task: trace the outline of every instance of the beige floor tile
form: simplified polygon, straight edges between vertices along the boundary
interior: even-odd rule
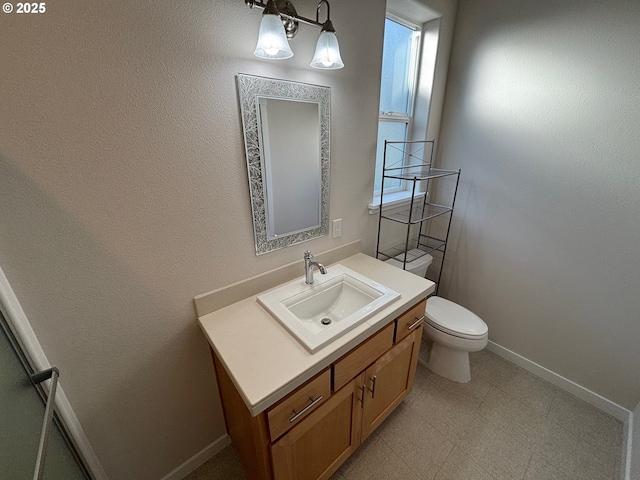
[[[340,471],[338,471],[332,475],[329,480],[345,480],[345,478]]]
[[[542,414],[505,393],[494,386],[491,391],[487,394],[477,412],[490,422],[510,433],[517,441],[526,446],[533,447],[548,436],[548,431],[555,425]]]
[[[473,352],[469,354],[470,360],[471,376],[473,381],[474,377],[481,377],[493,385],[498,385],[516,376],[521,370],[520,368],[485,349],[478,352]]]
[[[432,340],[427,337],[423,332],[421,339],[421,344],[419,354],[419,361],[424,362],[428,362],[432,347],[433,343]]]
[[[410,394],[404,399],[404,403],[409,405],[414,402],[421,392],[431,384],[428,368],[418,362],[415,375],[413,388]]]
[[[614,467],[614,471],[613,480],[619,480],[621,477],[621,461],[619,457],[618,459],[616,459]]]
[[[345,477],[349,474],[362,458],[366,456],[369,452],[379,440],[377,432],[375,432],[369,436],[348,459],[341,466],[336,473],[339,473]]]
[[[438,430],[453,441],[458,433],[462,432],[478,408],[481,402],[478,398],[456,394],[437,385],[431,384],[429,388],[424,389],[411,405],[411,408]]]
[[[421,480],[432,480],[439,470],[452,450],[454,445],[446,439],[444,435],[438,431],[413,411],[409,406],[402,405],[378,428],[378,435],[410,468]]]
[[[457,447],[454,448],[437,474],[434,480],[494,480],[493,477],[472,459]]]
[[[574,478],[589,480],[598,480],[611,479],[614,475],[616,456],[607,454],[583,440],[577,435],[553,423],[553,427],[548,430],[546,438],[542,439],[533,449],[534,453],[538,454],[556,468]]]
[[[183,480],[245,480],[246,478],[244,471],[234,451],[232,446],[228,446],[219,453],[213,458],[201,466]]]
[[[427,370],[427,374],[431,382],[456,394],[475,397],[482,400],[491,388],[493,384],[489,383],[482,375],[472,376],[471,382],[463,383],[455,382],[440,376],[432,372],[427,367],[423,367]]]
[[[487,421],[477,413],[472,419],[465,430],[459,435],[456,444],[460,449],[493,476],[497,479],[523,479],[532,455],[530,449],[521,444],[508,432]]]
[[[551,384],[528,372],[521,370],[515,375],[509,379],[499,382],[496,386],[512,397],[529,406],[544,415],[547,414],[553,401],[557,388]]]
[[[566,470],[567,472],[572,474],[579,478],[590,479],[588,480],[610,479],[613,477],[615,470],[616,457],[606,454],[602,456],[602,452],[588,443],[581,440],[574,454],[575,464],[572,471]],[[562,470],[562,465],[557,467]]]
[[[584,440],[605,452],[616,455],[621,451],[622,445],[623,427],[622,422],[590,405],[574,396],[559,390],[555,396],[547,417],[564,428],[579,435]]]
[[[541,438],[533,450],[534,454],[538,454],[555,466],[561,465],[567,456],[571,456],[578,447],[580,439],[576,435],[557,425],[553,424],[547,432],[545,437]]]
[[[525,480],[571,480],[571,477],[565,474],[549,463],[539,455],[534,455],[530,462],[525,476]]]
[[[347,480],[420,480],[411,470],[385,442],[378,438],[376,442],[372,442],[370,446],[365,453],[348,473],[341,472]]]

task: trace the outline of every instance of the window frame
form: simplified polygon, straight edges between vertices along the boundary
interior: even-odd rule
[[[378,124],[379,131],[381,122],[394,122],[406,124],[406,135],[405,140],[410,140],[413,135],[412,131],[420,64],[422,44],[422,26],[392,13],[387,12],[385,16],[385,20],[390,20],[413,31],[411,42],[411,49],[409,65],[407,77],[409,80],[407,113],[397,112],[389,112],[379,111]],[[391,188],[384,188],[384,194],[383,205],[401,199],[405,196],[410,195],[407,181],[401,181],[400,186]],[[380,194],[381,190],[375,190],[374,184],[373,199],[372,205],[380,206]],[[376,155],[375,168],[376,172],[383,167],[381,158]]]

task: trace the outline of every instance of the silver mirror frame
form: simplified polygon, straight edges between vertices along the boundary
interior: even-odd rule
[[[328,87],[243,74],[238,74],[237,81],[243,128],[255,240],[256,256],[327,235],[329,228],[330,140],[330,88]],[[321,166],[320,227],[279,236],[275,238],[269,238],[267,228],[265,173],[259,138],[257,97],[267,97],[293,99],[318,102],[320,106],[320,156]]]

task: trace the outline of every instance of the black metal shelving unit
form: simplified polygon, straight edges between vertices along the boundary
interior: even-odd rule
[[[432,167],[434,140],[426,141],[385,141],[377,239],[376,258],[383,260],[394,258],[402,263],[402,268],[406,269],[407,264],[426,254],[436,251],[441,252],[440,266],[437,279],[429,279],[436,283],[436,295],[440,284],[452,218],[461,170],[446,170]],[[410,202],[408,208],[383,212],[383,197],[385,189],[385,180],[398,180],[411,183],[404,188],[411,191]],[[383,220],[396,222],[406,225],[405,242],[380,251],[380,239]],[[450,204],[443,205],[430,202],[430,188],[434,180],[455,176],[455,183]],[[428,225],[432,219],[448,214],[446,233],[443,238],[432,235]],[[390,154],[393,149],[396,155],[401,154],[399,160],[393,161]],[[417,234],[411,235],[412,226],[417,230]],[[401,162],[402,166],[394,166]]]

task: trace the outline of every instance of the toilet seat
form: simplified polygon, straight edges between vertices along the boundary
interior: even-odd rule
[[[468,339],[479,339],[488,335],[488,328],[484,321],[476,315],[465,308],[441,297],[433,296],[428,299],[426,307],[426,321],[433,327],[447,334]]]

